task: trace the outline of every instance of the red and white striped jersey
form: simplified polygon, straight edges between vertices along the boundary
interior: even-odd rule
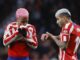
[[[71,23],[68,23],[63,27],[61,32],[60,35],[60,40],[63,42],[67,42],[67,48],[64,50],[63,51],[60,47],[59,53],[60,51],[59,56],[59,60],[77,60],[76,54],[78,47],[80,43],[80,27],[74,23],[70,22]]]
[[[17,57],[24,57],[29,56],[29,52],[30,48],[31,47],[36,48],[38,45],[36,34],[36,31],[34,26],[30,24],[26,24],[25,28],[27,33],[26,38],[29,39],[31,39],[26,41],[25,40],[21,38],[15,39],[18,34],[19,34],[18,30],[18,26],[16,22],[13,22],[9,24],[6,29],[4,33],[3,39],[3,43],[5,46],[8,45],[8,56]],[[29,45],[30,47],[28,47]]]

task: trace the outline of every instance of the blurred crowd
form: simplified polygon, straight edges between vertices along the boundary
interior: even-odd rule
[[[41,34],[46,32],[47,31],[51,32],[52,34],[57,35],[60,33],[60,27],[56,24],[55,13],[58,9],[63,8],[68,8],[71,12],[72,16],[72,20],[76,23],[80,25],[80,17],[79,19],[80,13],[80,8],[79,10],[80,6],[80,0],[0,0],[0,60],[6,60],[7,56],[7,47],[4,47],[3,44],[3,39],[2,39],[6,25],[10,23],[11,22],[15,21],[16,20],[15,13],[17,8],[23,7],[25,8],[30,12],[29,23],[33,24],[36,28],[37,34],[39,45],[37,49],[35,50],[31,50],[31,57],[30,55],[31,60],[58,60],[58,47],[54,42],[49,40],[47,41],[41,41],[40,38]],[[77,53],[79,60],[80,58],[80,48],[78,51],[78,55]]]

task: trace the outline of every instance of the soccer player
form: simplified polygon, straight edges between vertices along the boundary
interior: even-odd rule
[[[8,25],[6,28],[5,33],[4,31],[3,42],[4,46],[8,46],[8,60],[29,60],[29,52],[30,48],[34,48],[33,49],[37,48],[38,44],[36,35],[36,31],[34,26],[30,24],[28,24],[29,17],[29,13],[27,9],[23,8],[19,8],[18,10],[17,8],[16,15],[16,22],[13,22],[9,24]]]
[[[61,8],[63,9],[58,10],[55,15],[56,19],[57,19],[57,23],[62,29],[62,31],[61,31],[59,36],[55,36],[48,32],[47,32],[44,34],[42,34],[41,39],[44,40],[48,39],[49,38],[55,42],[59,47],[59,60],[78,60],[77,57],[76,53],[79,45],[80,43],[80,27],[76,24],[71,21],[71,14],[69,10],[65,8]]]

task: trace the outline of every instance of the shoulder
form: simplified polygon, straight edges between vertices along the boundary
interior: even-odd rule
[[[29,28],[33,28],[34,30],[35,26],[31,24],[27,24],[28,29]]]
[[[8,26],[16,25],[16,22],[12,22],[7,25]]]
[[[76,24],[74,26],[75,31],[80,32],[80,26]]]
[[[74,28],[74,24],[71,22],[69,23],[67,23],[63,28],[63,30],[67,30],[70,34],[72,32]]]
[[[34,25],[30,24],[28,24],[27,27],[29,31],[36,31],[36,29]]]
[[[64,29],[69,29],[72,25],[72,23],[67,23],[66,25],[65,23]]]
[[[12,22],[10,23],[5,27],[8,29],[14,25],[16,25],[16,22]]]

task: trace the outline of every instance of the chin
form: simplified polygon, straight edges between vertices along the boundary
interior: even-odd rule
[[[62,27],[60,26],[62,25],[58,24],[59,27]]]
[[[59,27],[61,27],[60,24]]]

